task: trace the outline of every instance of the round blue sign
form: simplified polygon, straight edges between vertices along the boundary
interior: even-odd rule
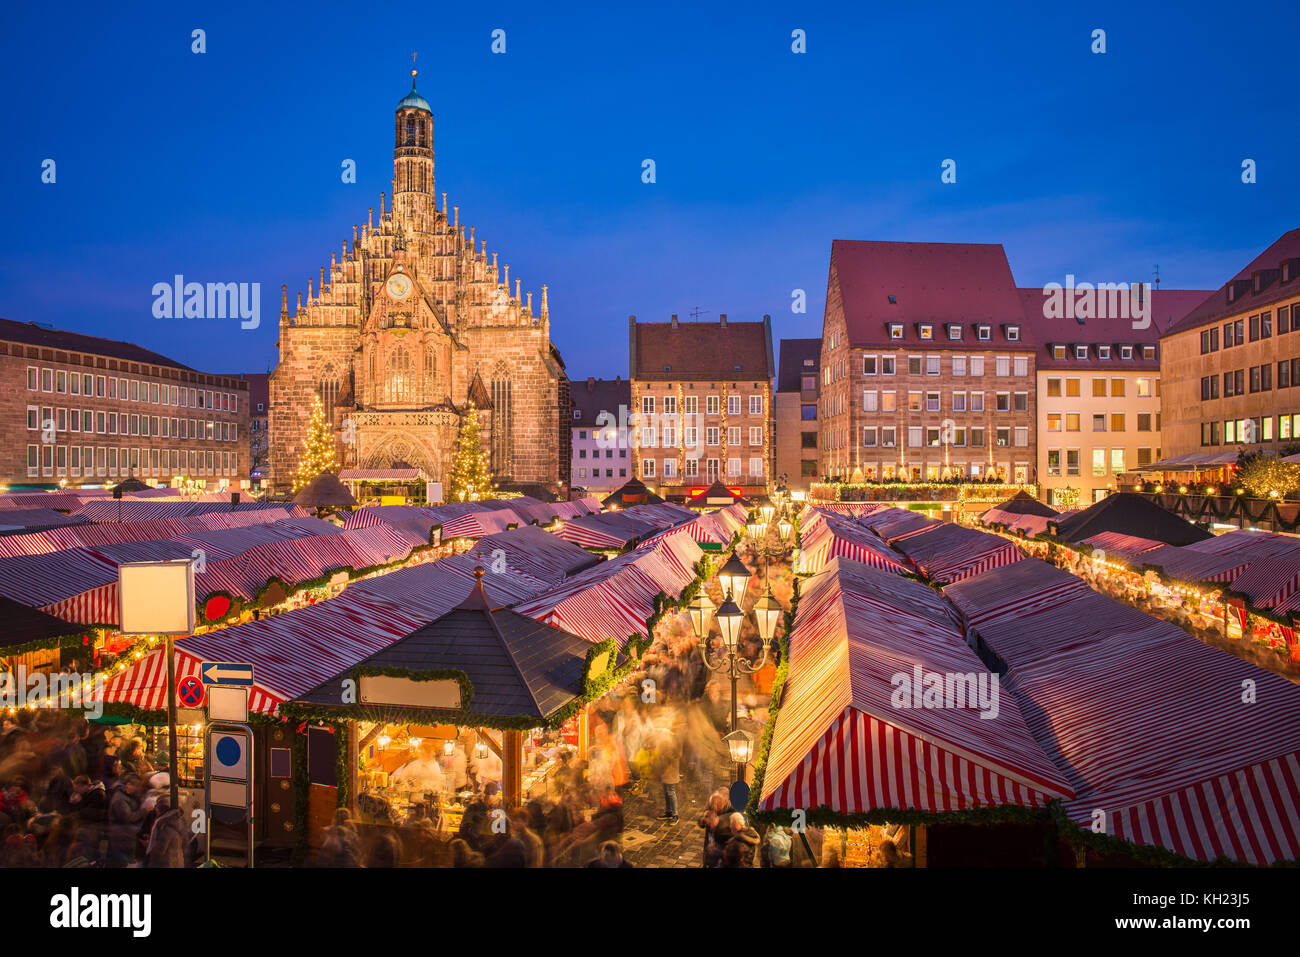
[[[223,766],[232,767],[239,762],[242,752],[241,744],[237,738],[227,736],[218,740],[215,749],[216,760]]]

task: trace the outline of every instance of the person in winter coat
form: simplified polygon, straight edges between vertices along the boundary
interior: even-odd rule
[[[671,825],[679,821],[677,801],[677,787],[680,782],[680,766],[681,756],[679,747],[672,731],[666,730],[660,733],[656,743],[654,769],[656,781],[662,786],[666,810],[659,817]]]
[[[127,774],[110,797],[108,807],[108,836],[109,842],[108,867],[125,867],[133,861],[136,841],[140,830],[140,822],[148,812],[141,805],[140,798],[142,784],[138,776]]]
[[[156,802],[158,815],[150,832],[145,858],[145,866],[152,868],[181,868],[187,866],[187,856],[190,835],[184,821],[180,808],[170,808],[170,798],[162,795]]]
[[[733,812],[730,817],[730,837],[723,847],[723,867],[752,868],[755,854],[760,839],[756,830],[748,825],[743,814],[739,812]]]

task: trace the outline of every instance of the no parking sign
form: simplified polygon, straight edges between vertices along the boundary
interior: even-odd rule
[[[177,698],[181,706],[191,708],[198,708],[203,706],[205,695],[204,686],[197,676],[188,675],[180,678],[177,683]]]

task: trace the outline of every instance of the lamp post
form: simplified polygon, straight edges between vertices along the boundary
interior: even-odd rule
[[[739,654],[739,641],[745,613],[735,599],[736,594],[744,595],[751,574],[735,553],[717,574],[725,599],[714,611],[712,602],[702,589],[687,606],[694,633],[700,639],[701,657],[709,671],[729,676],[731,684],[731,709],[730,732],[725,738],[733,760],[737,765],[737,780],[744,780],[744,765],[751,759],[753,743],[752,737],[738,727],[738,678],[742,675],[752,675],[765,667],[776,626],[783,610],[771,593],[769,584],[754,609],[757,628],[762,641],[762,652],[756,663]],[[711,645],[710,610],[717,623],[722,641],[722,653],[715,661],[710,658]]]

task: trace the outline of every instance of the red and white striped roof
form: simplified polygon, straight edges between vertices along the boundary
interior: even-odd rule
[[[354,584],[337,598],[256,621],[176,640],[180,674],[195,673],[203,661],[252,662],[257,685],[249,707],[273,714],[281,702],[297,697],[367,656],[447,613],[467,596],[474,582],[475,556],[466,554],[401,570]],[[104,701],[129,702],[147,710],[161,710],[166,702],[161,651],[155,652],[105,683]],[[482,581],[491,600],[506,606],[544,590],[546,584],[518,571],[500,574],[487,573]]]
[[[896,675],[912,677],[914,664],[931,674],[989,674],[965,643],[955,616],[942,598],[926,586],[838,558],[806,585],[790,640],[789,674],[767,761],[759,805],[766,810],[825,807],[847,815],[882,808],[942,812],[1004,804],[1036,806],[1073,792],[1033,739],[1015,703],[1000,695],[998,717],[984,720],[974,708],[903,708],[895,705]]]
[[[1076,793],[1064,809],[1082,827],[1092,827],[1095,811],[1103,811],[1108,833],[1139,843],[1161,845],[1191,858],[1210,860],[1219,855],[1258,864],[1300,857],[1300,689],[1284,679],[1192,638],[1179,628],[1088,589],[1062,588],[1064,573],[1031,559],[947,586],[945,593],[971,622],[981,641],[1009,667],[1002,686],[1019,703],[1036,740],[1064,773]],[[1030,604],[1045,590],[1053,591],[1053,599]]]
[[[891,544],[900,551],[930,579],[938,583],[954,582],[989,569],[1018,562],[1025,557],[1016,545],[1002,536],[948,523],[940,523],[901,538],[895,538]]]
[[[806,524],[801,522],[801,547],[797,570],[802,573],[817,573],[833,558],[842,557],[899,574],[911,573],[915,569],[905,556],[882,541],[877,535],[853,521],[846,520],[833,513],[814,511]]]

